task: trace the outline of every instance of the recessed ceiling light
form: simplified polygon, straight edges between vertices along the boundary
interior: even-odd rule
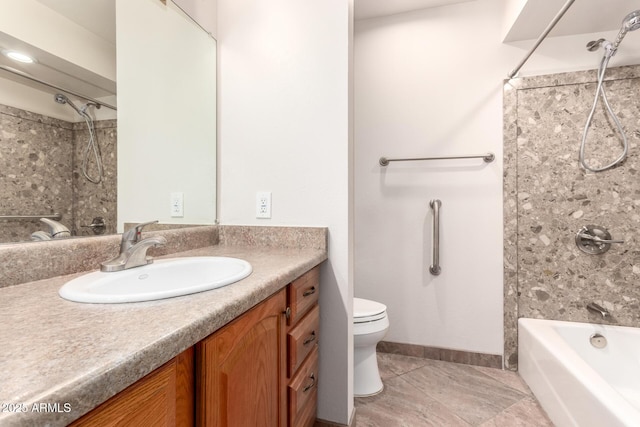
[[[13,60],[24,63],[33,63],[36,61],[32,57],[26,54],[16,51],[7,51],[3,52],[7,57]]]

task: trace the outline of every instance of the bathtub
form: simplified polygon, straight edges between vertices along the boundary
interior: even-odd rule
[[[640,426],[640,328],[521,318],[518,322],[518,369],[520,374],[556,426]],[[599,349],[590,344],[590,337],[597,332],[606,338],[607,346]]]

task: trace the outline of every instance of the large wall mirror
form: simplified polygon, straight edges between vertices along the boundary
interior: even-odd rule
[[[0,194],[0,243],[46,240],[56,233],[48,219],[62,225],[72,237],[121,232],[125,223],[157,220],[165,224],[213,224],[216,218],[216,41],[173,3],[156,0],[21,0],[0,0],[4,12],[0,16]],[[32,63],[14,61],[9,52],[23,52],[35,59]],[[182,201],[179,207],[175,206],[176,197]]]

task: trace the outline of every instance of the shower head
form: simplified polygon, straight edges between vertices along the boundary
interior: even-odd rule
[[[56,103],[63,104],[67,104],[71,106],[79,115],[84,116],[84,115],[81,111],[66,95],[59,93],[58,93],[54,95],[54,99]]]
[[[614,54],[625,36],[629,31],[634,31],[640,28],[640,10],[637,10],[630,13],[624,18],[622,22],[622,26],[611,48],[611,56]]]
[[[637,10],[630,13],[623,19],[622,23],[622,27],[621,31],[623,30],[626,32],[630,31],[634,31],[640,28],[640,10]]]
[[[63,104],[67,103],[68,99],[65,95],[59,93],[55,95],[54,94],[54,99],[57,103],[62,104]]]

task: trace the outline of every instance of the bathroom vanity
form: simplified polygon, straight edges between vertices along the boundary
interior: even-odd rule
[[[247,260],[253,267],[253,273],[242,281],[212,291],[155,301],[121,304],[82,304],[63,300],[56,294],[61,285],[80,274],[60,276],[0,289],[0,310],[10,322],[0,336],[5,344],[0,352],[2,359],[0,402],[6,407],[0,414],[1,425],[101,425],[126,420],[138,425],[252,425],[267,414],[271,426],[310,426],[315,421],[319,327],[319,264],[326,259],[325,230],[319,233],[321,244],[301,245],[285,238],[284,245],[274,244],[272,239],[247,237],[246,230],[233,229],[216,244],[174,254],[170,256],[230,256]]]

